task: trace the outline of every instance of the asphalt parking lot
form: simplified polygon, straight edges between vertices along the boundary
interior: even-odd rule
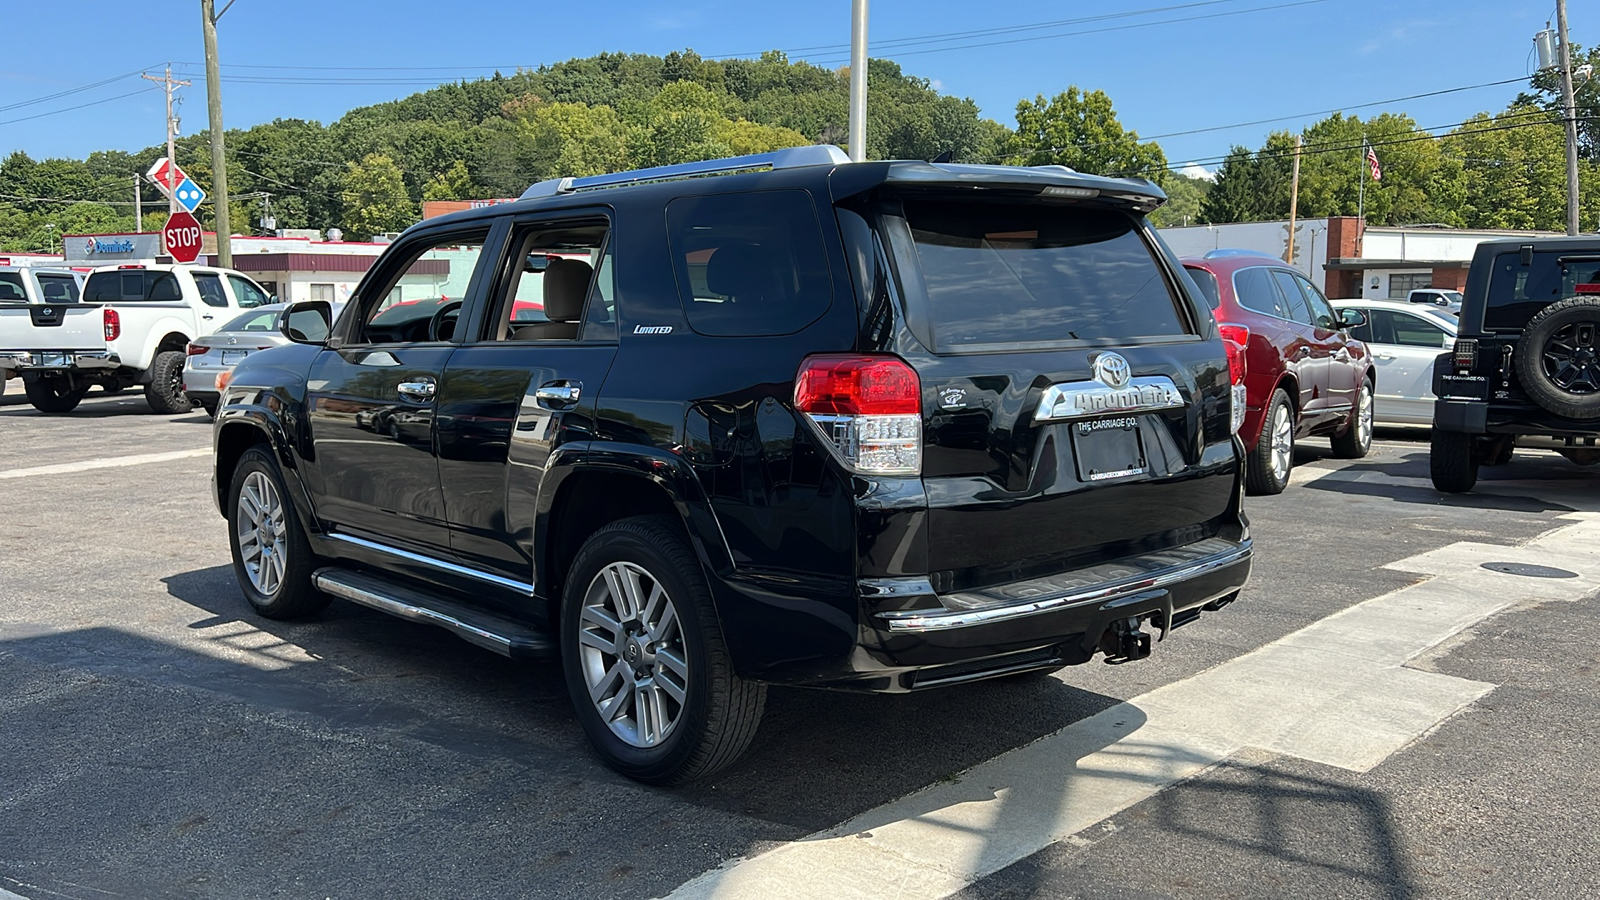
[[[435,630],[339,601],[314,620],[284,624],[254,617],[238,594],[209,487],[209,419],[150,415],[141,397],[92,394],[72,416],[39,417],[13,387],[0,402],[0,893],[28,898],[872,896],[1010,898],[1595,896],[1589,858],[1600,840],[1595,718],[1600,629],[1600,478],[1551,454],[1520,452],[1510,466],[1485,470],[1477,493],[1443,498],[1428,484],[1426,431],[1384,432],[1366,460],[1332,460],[1323,441],[1308,441],[1289,491],[1249,502],[1257,551],[1255,574],[1241,601],[1176,632],[1148,660],[1117,667],[1094,662],[1044,679],[982,683],[903,697],[773,690],[754,749],[731,771],[680,790],[645,788],[615,775],[588,752],[553,664],[516,664]],[[1574,577],[1539,578],[1483,568],[1497,562],[1564,568]]]

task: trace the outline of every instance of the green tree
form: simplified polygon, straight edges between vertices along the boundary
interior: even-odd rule
[[[465,163],[461,160],[456,160],[449,169],[432,177],[424,187],[423,199],[428,201],[441,200],[458,200],[473,199],[474,187]]]
[[[1168,196],[1168,201],[1151,215],[1152,222],[1158,227],[1173,227],[1190,225],[1201,221],[1201,210],[1212,183],[1204,179],[1188,177],[1177,173],[1170,173],[1163,187]]]
[[[1082,172],[1105,175],[1143,175],[1158,181],[1165,180],[1167,160],[1164,153],[1156,142],[1140,142],[1136,132],[1124,129],[1114,111],[1109,96],[1102,91],[1081,91],[1076,85],[1048,100],[1042,95],[1018,103],[1016,114],[1017,128],[1009,147],[1012,164],[1029,166],[1052,164],[1064,165]]]
[[[363,158],[360,163],[350,163],[341,182],[341,198],[344,208],[342,219],[345,231],[354,239],[364,240],[381,233],[400,231],[417,221],[417,210],[406,191],[403,175],[392,159],[385,155],[374,153]]]

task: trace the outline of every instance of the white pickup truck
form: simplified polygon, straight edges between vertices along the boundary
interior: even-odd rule
[[[0,307],[32,303],[75,303],[79,301],[84,277],[81,273],[65,268],[2,266],[0,270]]]
[[[147,401],[155,413],[187,413],[193,406],[183,389],[182,374],[188,342],[214,331],[244,310],[271,302],[272,297],[246,276],[234,270],[188,265],[123,265],[95,269],[84,282],[80,303],[0,305],[0,370],[6,378],[21,377],[30,403],[41,412],[62,413],[74,410],[91,385],[114,390],[143,384]]]

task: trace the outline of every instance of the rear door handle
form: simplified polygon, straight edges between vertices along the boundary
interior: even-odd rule
[[[433,401],[436,390],[436,381],[430,377],[422,376],[414,380],[400,382],[397,386],[397,392],[402,400],[417,403],[429,403]]]
[[[1392,360],[1397,358],[1393,353],[1377,353],[1376,358],[1380,360]]]
[[[540,406],[553,410],[564,410],[577,406],[581,396],[581,384],[563,380],[548,383],[539,387],[535,393],[535,397]]]

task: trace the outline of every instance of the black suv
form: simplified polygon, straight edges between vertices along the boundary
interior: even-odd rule
[[[215,484],[243,594],[266,617],[310,615],[336,596],[438,626],[511,657],[559,654],[579,719],[598,752],[621,773],[653,783],[681,782],[730,764],[751,741],[769,683],[895,693],[1149,654],[1152,639],[1234,599],[1249,575],[1251,545],[1241,505],[1243,452],[1231,426],[1231,361],[1202,296],[1142,216],[1164,200],[1151,183],[1080,175],[1065,169],[848,161],[836,147],[816,146],[730,160],[535,184],[520,201],[425,221],[401,236],[375,264],[329,332],[325,303],[297,303],[283,313],[282,331],[299,343],[251,355],[236,369],[215,421]]]
[[[1458,335],[1452,351],[1435,359],[1432,386],[1437,397],[1429,465],[1435,487],[1444,492],[1469,492],[1476,482],[1479,466],[1509,463],[1515,447],[1550,449],[1586,467],[1600,460],[1600,284],[1600,237],[1488,241],[1477,246],[1468,276]]]

